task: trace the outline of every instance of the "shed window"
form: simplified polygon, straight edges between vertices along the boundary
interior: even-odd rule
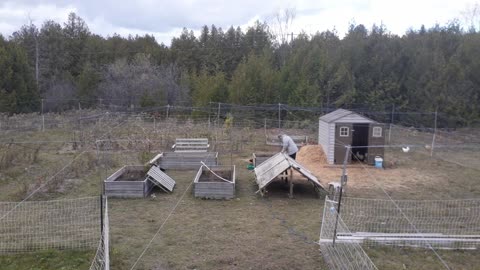
[[[373,127],[373,132],[372,136],[375,137],[382,137],[382,127]]]
[[[348,137],[349,135],[349,127],[340,127],[340,137]]]

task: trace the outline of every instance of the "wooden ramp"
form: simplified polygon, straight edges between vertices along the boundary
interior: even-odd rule
[[[256,180],[260,190],[264,189],[272,181],[286,170],[291,168],[296,170],[304,176],[316,187],[326,190],[314,175],[308,170],[299,163],[294,160],[287,155],[282,153],[278,153],[276,154],[259,165],[254,169]]]
[[[176,183],[173,179],[162,171],[156,166],[152,166],[148,172],[147,173],[147,179],[165,191],[172,192]]]

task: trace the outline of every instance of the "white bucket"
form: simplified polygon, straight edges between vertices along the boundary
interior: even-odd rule
[[[375,167],[378,168],[383,168],[383,158],[380,156],[376,156],[374,160],[375,160]]]

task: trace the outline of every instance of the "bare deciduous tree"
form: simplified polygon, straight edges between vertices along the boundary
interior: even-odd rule
[[[277,43],[280,45],[288,43],[288,37],[291,33],[291,27],[296,16],[296,8],[287,8],[282,10],[278,10],[273,16],[272,22],[271,22]]]
[[[480,5],[477,1],[476,3],[467,5],[466,8],[461,14],[463,21],[467,27],[472,30],[480,31]]]
[[[157,66],[152,63],[147,55],[141,54],[137,54],[132,62],[128,63],[126,59],[117,60],[112,64],[108,65],[104,73],[104,82],[100,85],[101,95],[108,103],[121,106],[148,106],[170,104],[172,105],[184,101],[188,96],[188,89],[180,85],[181,74],[179,69],[173,64]]]

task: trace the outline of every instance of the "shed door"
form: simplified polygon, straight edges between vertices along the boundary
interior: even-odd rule
[[[352,143],[352,135],[353,131],[352,130],[353,126],[354,125],[350,124],[337,123],[336,125],[335,123],[335,141],[334,150],[335,148],[334,155],[334,164],[343,164],[346,152],[346,148],[345,145],[351,145]],[[351,156],[349,153],[347,161],[349,164],[351,160]]]
[[[369,131],[369,146],[375,146],[369,148],[367,161],[368,163],[373,165],[374,163],[375,156],[380,156],[384,159],[384,148],[382,147],[377,147],[379,146],[383,146],[385,143],[385,126],[381,124],[370,124]]]

